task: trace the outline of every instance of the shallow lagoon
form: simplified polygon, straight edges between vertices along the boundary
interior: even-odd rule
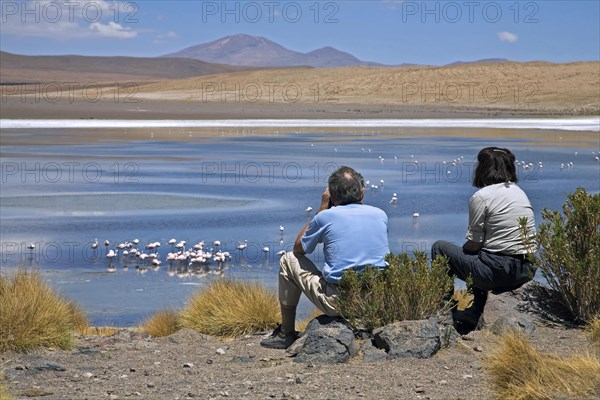
[[[592,152],[599,153],[598,147],[551,147],[529,139],[489,139],[403,135],[302,133],[276,136],[204,137],[188,141],[96,141],[84,144],[1,146],[2,182],[0,211],[1,265],[4,270],[20,265],[38,268],[49,281],[85,307],[95,324],[133,325],[163,306],[181,307],[189,295],[214,279],[231,278],[258,281],[271,288],[277,288],[277,251],[290,249],[297,233],[311,216],[304,211],[309,205],[316,210],[329,173],[339,165],[349,165],[360,171],[373,187],[369,189],[364,201],[384,209],[389,217],[389,242],[392,252],[420,250],[427,251],[437,238],[462,243],[466,227],[468,198],[475,191],[470,182],[477,150],[488,145],[508,146],[528,168],[519,167],[520,184],[529,195],[540,223],[542,207],[560,208],[567,193],[581,186],[598,193],[600,166]],[[232,259],[223,265],[213,264],[196,274],[177,273],[177,265],[169,265],[165,259],[171,238],[187,241],[186,248],[203,239],[208,249],[215,240],[221,241],[221,249],[231,252]],[[137,262],[115,259],[111,269],[105,251],[134,238],[140,239],[140,247],[159,240],[162,265],[156,270],[136,269]],[[248,247],[243,251],[236,250],[236,244],[248,240]],[[96,252],[89,247],[96,237],[101,244]],[[25,132],[33,138],[44,130],[29,129]],[[398,193],[398,204],[389,204],[393,193]],[[26,248],[31,241],[37,245],[33,252]],[[304,302],[301,314],[311,310]],[[415,221],[411,215],[416,211],[421,215]],[[104,240],[111,241],[107,249],[103,244]]]

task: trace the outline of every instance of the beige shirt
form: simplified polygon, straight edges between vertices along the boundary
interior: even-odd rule
[[[482,249],[493,253],[501,253],[509,255],[526,254],[527,250],[521,236],[518,218],[527,217],[528,235],[531,239],[535,233],[535,226],[534,213],[527,195],[515,184],[510,182],[490,185],[482,188],[473,195],[469,202],[469,222],[466,239],[483,244]],[[533,244],[532,253],[537,250]]]

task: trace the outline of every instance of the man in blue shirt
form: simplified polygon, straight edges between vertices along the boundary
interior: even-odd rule
[[[282,318],[282,323],[272,334],[261,341],[263,347],[282,349],[289,347],[297,338],[295,327],[296,310],[301,294],[305,294],[315,306],[329,316],[340,316],[337,301],[338,285],[344,271],[350,268],[361,268],[367,265],[382,267],[387,266],[384,257],[389,251],[387,232],[387,215],[380,209],[362,203],[365,192],[363,176],[351,168],[344,166],[333,172],[329,179],[327,188],[322,195],[320,208],[314,218],[302,230],[295,241],[293,252],[286,253],[280,260],[279,283],[279,296]],[[319,243],[323,244],[325,264],[322,273],[306,255],[313,252]]]

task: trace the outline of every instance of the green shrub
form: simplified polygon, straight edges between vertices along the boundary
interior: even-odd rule
[[[600,194],[590,195],[582,188],[578,188],[575,193],[566,195],[568,199],[563,206],[564,215],[557,211],[542,210],[542,216],[544,221],[540,226],[536,239],[540,248],[538,259],[534,261],[540,269],[552,293],[558,296],[559,301],[570,313],[573,321],[577,323],[584,323],[589,322],[600,315]]]
[[[403,253],[397,255],[389,254],[385,257],[390,267],[381,269],[367,267],[364,271],[358,272],[351,270],[345,272],[340,283],[339,298],[339,304],[342,315],[350,321],[352,325],[371,331],[376,328],[391,323],[404,320],[416,320],[428,318],[439,311],[442,298],[453,285],[453,279],[447,275],[448,266],[447,259],[443,257],[436,258],[430,268],[425,252],[414,252],[414,259]]]

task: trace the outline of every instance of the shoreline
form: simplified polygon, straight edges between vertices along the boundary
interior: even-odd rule
[[[486,118],[546,118],[569,117],[598,117],[596,113],[574,112],[572,108],[564,107],[517,108],[508,106],[471,105],[431,104],[368,104],[346,103],[324,104],[289,103],[211,102],[176,100],[119,100],[113,101],[102,99],[93,102],[80,98],[52,101],[36,98],[23,98],[19,96],[4,96],[2,100],[2,119],[144,119],[151,120],[174,119],[184,120],[225,119],[434,119],[457,118],[479,119]]]
[[[166,129],[186,128],[229,129],[247,128],[252,129],[277,129],[290,130],[302,128],[337,129],[444,129],[458,128],[463,129],[550,129],[572,131],[600,131],[600,117],[565,117],[543,118],[482,118],[478,119],[464,118],[390,119],[373,118],[363,119],[211,119],[182,120],[168,119],[163,120],[149,119],[0,119],[0,126],[5,129]]]

